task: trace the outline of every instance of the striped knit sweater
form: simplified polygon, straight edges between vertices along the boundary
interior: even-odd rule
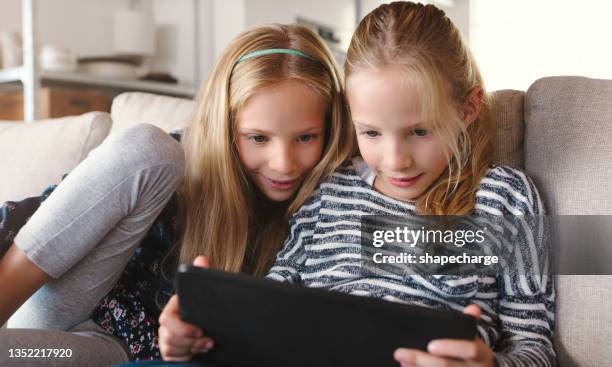
[[[481,306],[482,315],[478,325],[479,337],[494,350],[497,364],[501,366],[554,366],[555,360],[552,339],[554,324],[555,292],[551,276],[523,276],[521,280],[501,275],[495,276],[474,275],[466,276],[412,275],[401,277],[372,277],[361,271],[360,216],[365,215],[390,215],[415,214],[414,203],[398,201],[375,191],[372,186],[372,175],[364,171],[362,161],[354,160],[352,164],[344,166],[328,177],[291,219],[289,236],[268,275],[272,279],[357,295],[367,296],[443,309],[461,310],[471,303]],[[482,216],[501,215],[544,215],[542,202],[534,184],[521,172],[510,167],[496,166],[488,170],[481,181],[476,196],[474,215]],[[529,257],[529,246],[523,241],[517,241],[522,253]]]

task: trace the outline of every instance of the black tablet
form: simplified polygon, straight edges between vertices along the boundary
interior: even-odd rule
[[[477,336],[475,319],[457,312],[439,310],[303,287],[245,275],[229,273],[182,265],[176,277],[176,287],[179,298],[181,319],[196,325],[215,341],[215,347],[201,358],[208,364],[223,367],[288,367],[311,366],[323,367],[358,366],[398,366],[393,357],[394,350],[400,346],[425,350],[429,341],[441,338],[473,339]]]

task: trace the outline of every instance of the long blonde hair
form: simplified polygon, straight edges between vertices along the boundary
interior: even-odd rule
[[[349,158],[353,150],[353,135],[349,123],[341,76],[330,52],[318,36],[305,27],[293,25],[267,25],[252,28],[238,35],[224,51],[199,95],[194,119],[187,129],[183,140],[186,157],[186,167],[184,184],[179,192],[181,210],[182,238],[180,249],[180,262],[190,262],[198,255],[207,255],[212,267],[233,272],[247,272],[259,275],[265,274],[287,233],[288,217],[300,206],[316,187],[320,179],[331,172]],[[308,174],[299,190],[290,203],[271,203],[261,195],[247,177],[239,160],[234,143],[237,113],[247,100],[259,90],[289,80],[299,81],[323,97],[327,103],[325,145],[321,160]],[[276,48],[299,50],[311,57],[276,53],[252,58],[236,63],[240,57],[253,51]]]
[[[493,119],[491,98],[484,90],[484,84],[474,59],[464,43],[458,30],[443,11],[434,6],[405,2],[394,2],[380,6],[368,14],[359,24],[350,44],[345,65],[345,79],[361,70],[391,66],[400,66],[407,74],[415,77],[411,79],[421,94],[421,110],[424,120],[430,124],[433,131],[445,146],[449,163],[447,169],[417,201],[417,210],[423,214],[446,215],[460,215],[472,213],[475,203],[475,196],[480,180],[491,164],[492,149]],[[459,115],[459,110],[465,103],[472,90],[479,85],[483,90],[483,102],[478,116],[467,128]]]

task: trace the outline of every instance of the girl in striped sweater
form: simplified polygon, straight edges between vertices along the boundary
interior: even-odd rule
[[[458,310],[478,318],[479,339],[473,340],[434,340],[428,346],[427,351],[398,348],[393,357],[402,366],[548,366],[556,364],[552,341],[555,295],[552,280],[547,273],[527,267],[516,277],[499,274],[456,276],[422,274],[401,277],[375,276],[363,269],[360,232],[362,215],[469,215],[491,219],[513,215],[538,216],[543,214],[543,206],[537,190],[526,175],[514,168],[491,165],[493,124],[490,101],[476,65],[456,28],[442,11],[430,5],[398,2],[380,6],[365,17],[358,26],[350,45],[345,66],[347,94],[361,155],[327,177],[293,217],[290,223],[290,234],[269,273],[269,278],[325,289],[442,309]],[[162,314],[160,336],[162,355],[192,327],[178,320],[176,302],[171,302]],[[528,233],[518,230],[513,244],[526,260],[538,252]]]

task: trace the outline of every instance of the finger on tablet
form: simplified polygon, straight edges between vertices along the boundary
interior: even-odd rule
[[[464,314],[469,315],[473,317],[477,320],[479,320],[481,315],[481,310],[479,306],[474,304],[469,304],[471,305],[466,306],[463,311]]]
[[[210,267],[209,262],[207,257],[203,256],[198,256],[194,259],[193,264],[195,266],[201,267],[205,268],[209,268]]]
[[[194,344],[191,349],[191,353],[194,354],[206,353],[207,352],[211,349],[213,348],[214,344],[213,340],[209,338],[205,337],[201,338],[199,338]]]

